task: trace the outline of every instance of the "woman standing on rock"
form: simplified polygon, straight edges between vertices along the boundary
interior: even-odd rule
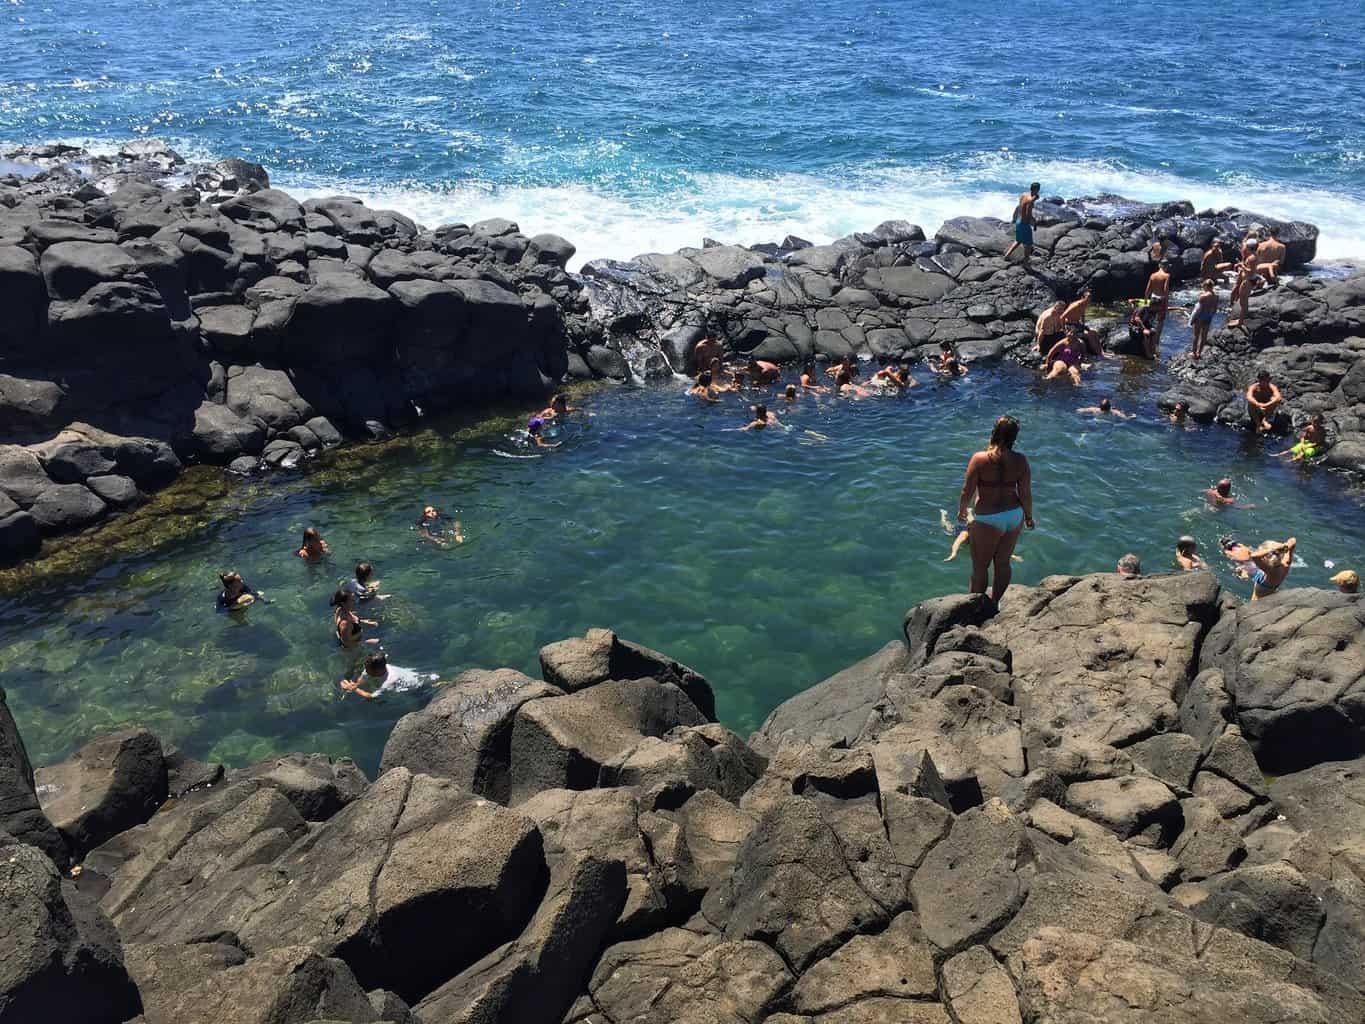
[[[990,590],[991,600],[998,606],[1011,580],[1010,560],[1023,527],[1033,528],[1030,467],[1027,458],[1013,451],[1019,428],[1018,422],[1010,416],[1002,416],[995,423],[987,449],[974,454],[969,461],[961,493],[957,518],[967,526],[970,535],[973,561],[970,589],[971,593],[987,593],[988,576],[993,568],[993,584]],[[975,495],[975,518],[968,525],[968,507]]]

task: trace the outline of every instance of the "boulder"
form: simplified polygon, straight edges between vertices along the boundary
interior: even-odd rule
[[[41,538],[37,523],[28,511],[18,510],[17,506],[6,514],[0,515],[0,564],[6,564],[17,561],[37,552],[40,546]],[[0,504],[10,501],[7,497]]]
[[[1122,838],[1130,838],[1155,826],[1167,846],[1179,834],[1184,824],[1179,803],[1169,788],[1157,779],[1132,775],[1123,777],[1075,783],[1068,787],[1066,797],[1068,809],[1102,825]]]
[[[1320,900],[1307,880],[1290,864],[1279,862],[1258,866],[1245,866],[1208,880],[1205,885],[1208,895],[1191,909],[1194,916],[1215,926],[1231,929],[1283,948],[1303,961],[1313,961],[1315,945],[1324,923],[1325,915]]]
[[[677,686],[648,679],[611,680],[562,697],[546,697],[527,702],[516,712],[511,741],[510,800],[514,805],[543,790],[554,788],[584,789],[598,786],[602,767],[640,742],[646,736],[661,736],[679,725],[703,725],[706,718]]]
[[[369,784],[368,779],[350,758],[332,759],[320,754],[305,755],[296,753],[273,758],[230,773],[229,781],[250,780],[267,786],[284,796],[306,821],[324,821],[361,797]]]
[[[36,793],[35,778],[24,743],[8,707],[4,690],[0,688],[0,835],[9,835],[18,841],[38,848],[62,868],[69,862],[69,855],[63,838],[44,814]]]
[[[463,1022],[537,1021],[554,1022],[561,1020],[587,982],[598,953],[625,900],[625,873],[619,861],[589,855],[563,867],[536,913],[519,937],[495,950],[429,995],[414,1008],[421,1019],[459,1024]]]
[[[36,337],[42,320],[42,308],[46,298],[45,283],[37,261],[28,250],[16,246],[0,244],[0,304],[7,312],[4,323],[0,327],[0,339],[9,353],[30,351],[35,348]]]
[[[7,1024],[42,1020],[118,1024],[141,1011],[139,996],[124,967],[119,938],[103,913],[72,885],[64,885],[54,863],[36,847],[19,843],[7,834],[0,834],[0,905],[6,909],[0,933],[0,1020]]]
[[[466,671],[445,687],[423,710],[406,715],[395,725],[384,748],[380,766],[381,774],[400,765],[418,773],[449,778],[468,790],[504,804],[509,800],[512,729],[517,710],[529,700],[562,695],[563,691],[510,669]]]
[[[1247,604],[1227,614],[1212,634],[1201,655],[1201,667],[1220,669],[1236,709],[1236,719],[1262,767],[1276,775],[1299,770],[1322,761],[1345,760],[1365,752],[1365,645],[1365,604],[1356,596],[1308,588],[1292,588],[1275,595],[1275,599]]]
[[[99,520],[106,514],[107,506],[95,493],[82,484],[55,484],[42,492],[28,509],[40,532],[49,535],[67,532],[87,526]]]
[[[915,913],[907,911],[896,916],[884,930],[876,935],[857,935],[804,973],[793,988],[788,1001],[797,1014],[817,1016],[874,999],[904,1001],[898,1020],[913,1019],[914,1002],[936,1002],[938,987],[932,950],[924,937]]]
[[[137,728],[105,735],[85,745],[67,760],[34,773],[44,812],[61,833],[77,858],[119,833],[147,821],[168,797],[167,773],[160,741],[146,729]]]
[[[950,1009],[953,1020],[961,1024],[1022,1024],[1017,992],[1009,974],[995,959],[985,946],[973,946],[946,962],[943,967],[944,1001]]]
[[[70,241],[53,245],[44,251],[40,263],[46,290],[52,301],[78,299],[97,284],[140,277],[138,263],[117,244],[80,241]]]
[[[381,349],[391,332],[395,301],[387,292],[360,278],[343,274],[322,277],[295,300],[286,340],[285,356],[295,365],[329,364],[337,361],[369,363],[379,359]]]
[[[223,216],[262,232],[295,231],[303,228],[304,212],[300,204],[287,194],[276,189],[264,188],[258,191],[229,198],[217,206],[218,212]]]
[[[311,405],[301,397],[290,374],[278,369],[267,369],[257,366],[231,366],[227,372],[225,400],[226,407],[246,422],[261,422],[270,432],[283,432],[312,418],[314,411]]]
[[[648,678],[671,683],[683,691],[697,708],[711,721],[715,716],[714,696],[707,681],[700,674],[663,654],[619,638],[610,630],[590,628],[585,635],[549,644],[539,650],[542,675],[547,683],[566,692],[574,692],[610,679],[618,680]]]
[[[764,261],[762,256],[738,246],[717,246],[688,254],[690,259],[718,287],[724,289],[736,289],[741,288],[764,273]]]
[[[243,419],[225,405],[206,400],[196,409],[189,446],[198,457],[207,463],[224,464],[240,455],[257,453],[263,448],[266,436],[265,428],[259,421]]]

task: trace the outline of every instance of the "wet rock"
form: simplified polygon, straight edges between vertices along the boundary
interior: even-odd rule
[[[43,812],[36,794],[34,774],[21,736],[9,710],[4,692],[0,688],[0,835],[7,834],[20,842],[34,846],[63,868],[68,863],[69,855],[64,840]]]
[[[147,821],[168,796],[166,767],[160,742],[146,729],[131,729],[103,736],[85,745],[68,760],[36,771],[35,776],[44,812],[60,832],[77,858],[119,833]]]

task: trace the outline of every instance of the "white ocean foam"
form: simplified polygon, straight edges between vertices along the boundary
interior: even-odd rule
[[[856,168],[821,176],[792,174],[763,178],[711,173],[692,175],[684,186],[654,194],[619,196],[578,183],[558,186],[503,186],[475,182],[446,188],[368,186],[340,181],[321,188],[294,188],[282,178],[281,185],[304,197],[348,193],[379,206],[396,209],[429,226],[456,221],[469,223],[494,216],[516,220],[525,233],[553,232],[571,240],[579,249],[572,266],[600,257],[624,259],[634,255],[700,245],[704,236],[740,245],[777,241],[790,233],[820,244],[893,218],[919,223],[931,234],[947,218],[962,215],[1008,217],[1018,192],[1032,180],[1040,180],[1045,194],[1073,196],[1111,192],[1146,201],[1188,199],[1199,209],[1237,206],[1276,217],[1307,220],[1321,226],[1320,259],[1365,258],[1365,199],[1325,190],[1292,188],[1245,177],[1209,184],[1162,172],[1136,172],[1104,161],[1028,160],[1003,153],[979,154],[957,162],[904,167]]]

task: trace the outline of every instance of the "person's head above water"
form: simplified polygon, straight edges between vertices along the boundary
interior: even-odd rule
[[[1099,403],[1099,407],[1102,412],[1107,412],[1111,411],[1111,404],[1109,398],[1102,398]]]
[[[226,571],[219,574],[220,583],[224,590],[230,590],[244,587],[244,583],[243,578],[239,572],[235,571]]]
[[[1194,555],[1197,551],[1197,542],[1193,536],[1185,535],[1178,538],[1176,546],[1179,553],[1188,556]]]
[[[1000,450],[1012,450],[1019,431],[1019,422],[1011,416],[1003,415],[996,420],[990,436],[989,447]]]
[[[793,384],[787,384],[784,391],[785,397],[790,399],[797,397],[797,387]]]
[[[703,370],[698,375],[696,383],[698,387],[710,387],[713,380],[713,376],[711,372],[707,370]]]
[[[1141,569],[1139,557],[1132,553],[1128,553],[1121,557],[1117,564],[1116,570],[1119,575],[1126,577],[1135,577],[1141,574]]]
[[[755,420],[762,420],[766,421],[768,413],[767,408],[765,404],[760,403],[752,406],[751,410]]]
[[[359,562],[355,568],[355,577],[356,581],[362,584],[366,583],[373,574],[373,568],[371,564],[367,562]]]
[[[318,531],[311,526],[304,529],[302,536],[302,545],[306,547],[317,544],[321,541],[321,537]]]
[[[1342,593],[1354,594],[1359,592],[1360,581],[1357,573],[1352,570],[1343,570],[1330,578],[1330,582],[1334,583]]]
[[[422,515],[422,519],[425,521],[433,521],[440,517],[437,509],[433,506],[428,505],[423,508]]]
[[[368,675],[377,677],[383,675],[387,669],[387,655],[381,651],[377,651],[369,654],[365,660],[365,670]]]
[[[1215,491],[1221,496],[1226,497],[1230,496],[1232,488],[1232,481],[1228,478],[1221,478],[1215,485]]]
[[[565,395],[556,393],[551,400],[551,406],[557,413],[563,413],[567,408],[567,400]]]
[[[352,593],[344,588],[338,588],[329,601],[329,605],[334,608],[344,608],[349,607],[353,599]]]
[[[1175,412],[1183,415],[1189,411],[1189,407],[1188,402],[1181,400],[1176,403],[1174,407]]]
[[[841,364],[838,369],[835,378],[836,385],[841,386],[852,383],[852,376],[847,366]]]
[[[1040,183],[1035,181],[1030,184],[1029,191],[1035,197],[1040,194],[1041,187]]]

